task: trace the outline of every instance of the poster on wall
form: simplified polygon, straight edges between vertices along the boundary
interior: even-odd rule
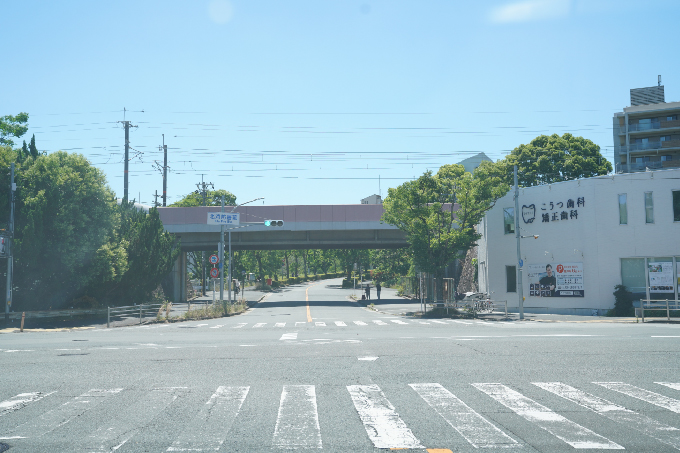
[[[673,262],[648,262],[649,274],[649,282],[650,292],[661,293],[674,293],[673,280]]]
[[[529,295],[536,297],[584,297],[583,267],[583,263],[558,263],[532,264],[527,265],[529,285]]]

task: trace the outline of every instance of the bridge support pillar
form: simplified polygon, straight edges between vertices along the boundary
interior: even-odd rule
[[[173,289],[173,303],[183,303],[187,301],[187,290],[186,286],[187,274],[186,263],[187,265],[186,252],[181,251],[173,267],[172,273]]]

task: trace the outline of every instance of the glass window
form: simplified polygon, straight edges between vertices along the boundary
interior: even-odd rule
[[[660,141],[669,141],[671,140],[671,136],[669,135],[665,136],[660,136]]]
[[[618,194],[620,224],[622,225],[626,225],[627,223],[627,194],[623,193],[625,194]]]
[[[645,198],[644,196],[645,204],[646,223],[654,223],[653,198],[653,192],[645,192]]]
[[[505,234],[510,234],[515,232],[514,208],[503,208],[504,231]]]
[[[667,116],[666,119],[668,121],[676,121],[678,119],[678,115],[670,115],[672,116]]]
[[[506,281],[507,279],[506,288],[506,292],[516,292],[517,283],[516,266],[506,266]]]
[[[670,161],[672,160],[672,156],[670,155],[662,155],[661,157],[661,161]]]
[[[672,191],[673,216],[675,222],[676,221],[680,221],[680,190]]]
[[[628,290],[634,293],[646,293],[646,278],[644,258],[621,258],[621,272],[622,284],[626,286]]]

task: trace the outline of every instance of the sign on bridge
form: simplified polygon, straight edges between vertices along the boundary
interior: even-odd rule
[[[240,217],[240,213],[232,213],[212,212],[207,213],[207,225],[232,225],[239,226]]]

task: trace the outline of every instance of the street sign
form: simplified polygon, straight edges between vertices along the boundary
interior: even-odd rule
[[[519,261],[519,267],[523,267],[523,261],[521,258]]]
[[[240,215],[241,214],[237,213],[208,212],[207,215],[207,225],[230,225],[239,226],[240,222]]]
[[[219,275],[219,269],[217,268],[212,268],[210,271],[210,276],[213,278],[217,278]]]
[[[212,264],[216,264],[220,261],[219,260],[218,256],[213,254],[209,258],[210,263]]]

